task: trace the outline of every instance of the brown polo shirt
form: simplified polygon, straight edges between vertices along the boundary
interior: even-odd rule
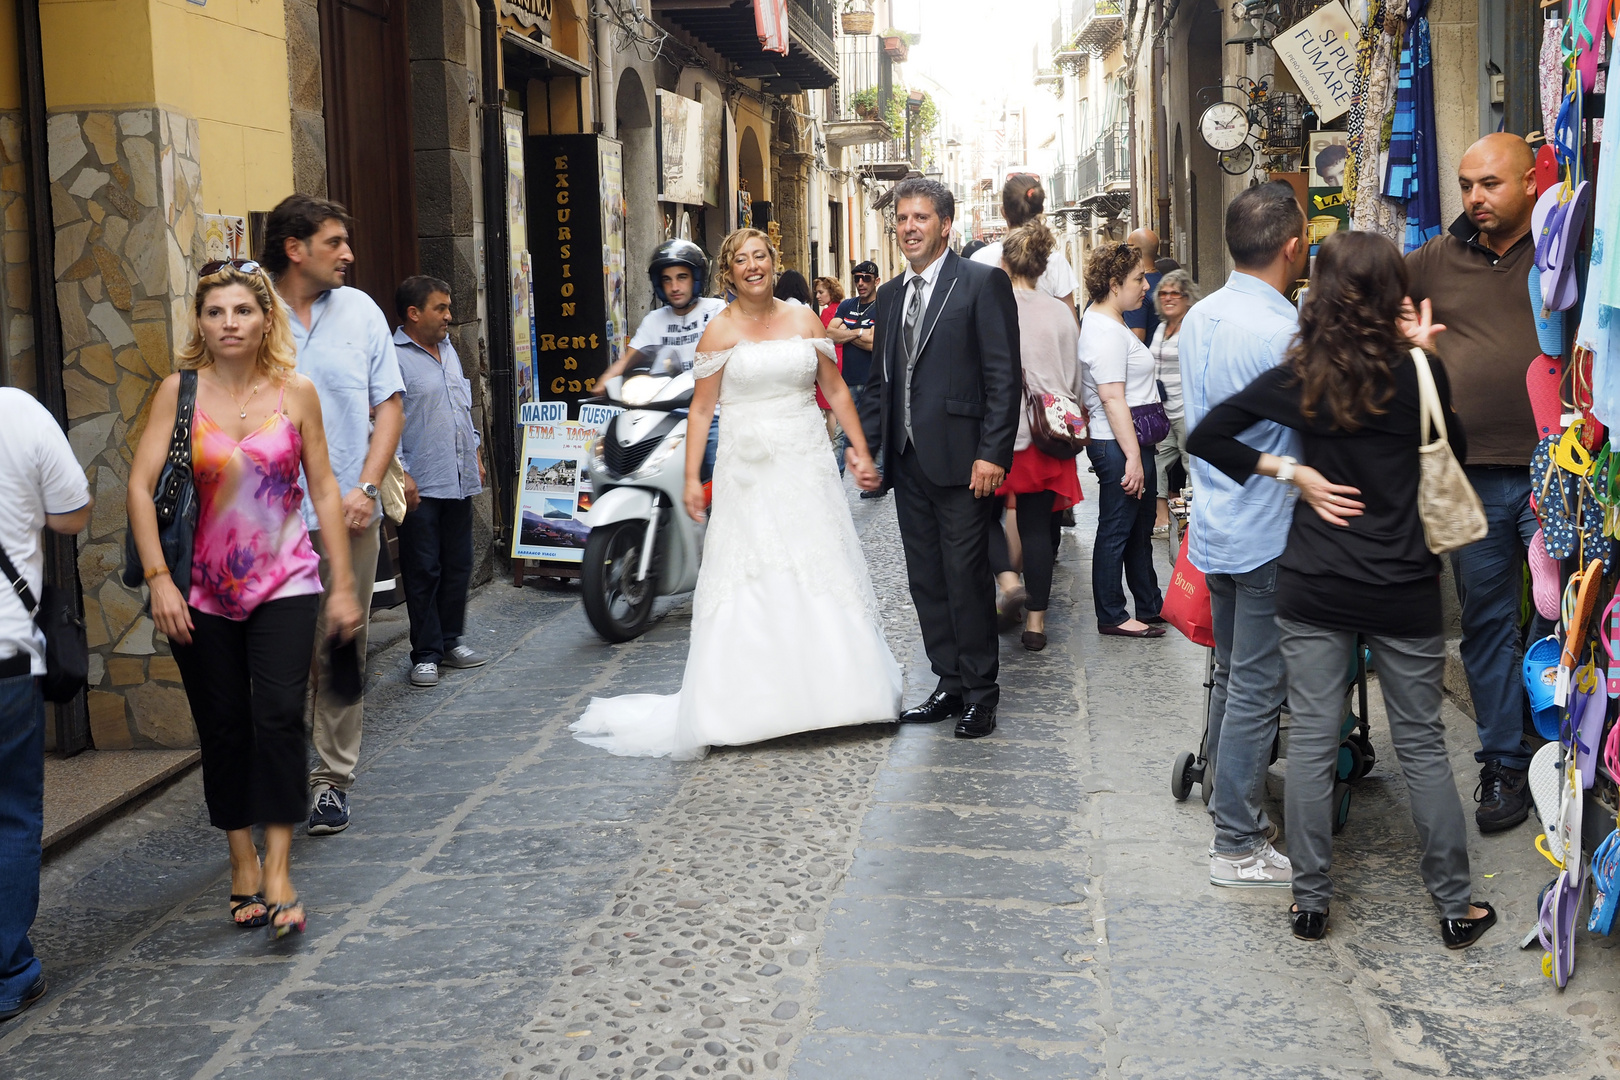
[[[1436,338],[1437,350],[1447,369],[1453,406],[1467,435],[1467,466],[1527,466],[1539,440],[1526,388],[1526,371],[1540,351],[1528,289],[1528,275],[1535,258],[1534,238],[1528,234],[1500,257],[1478,241],[1478,232],[1464,215],[1446,232],[1406,256],[1412,301],[1431,300],[1434,321],[1448,328]]]

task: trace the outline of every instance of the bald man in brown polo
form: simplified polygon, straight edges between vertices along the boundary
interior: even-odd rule
[[[1498,832],[1517,825],[1527,818],[1531,802],[1526,776],[1530,753],[1524,734],[1526,703],[1521,670],[1524,641],[1519,624],[1522,571],[1528,545],[1539,525],[1530,507],[1529,463],[1538,437],[1526,389],[1526,370],[1540,352],[1527,285],[1536,245],[1529,229],[1536,196],[1533,154],[1523,138],[1498,132],[1477,141],[1465,153],[1457,169],[1464,213],[1443,233],[1407,256],[1411,298],[1431,301],[1434,321],[1447,327],[1436,343],[1450,380],[1453,404],[1468,436],[1467,474],[1485,507],[1490,530],[1484,539],[1451,555],[1462,612],[1462,657],[1474,704],[1481,749],[1475,756],[1482,766],[1476,820],[1482,832]],[[1546,635],[1551,628],[1539,616],[1532,619],[1530,639]]]

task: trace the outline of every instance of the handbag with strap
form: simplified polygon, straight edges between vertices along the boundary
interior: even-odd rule
[[[1030,387],[1026,378],[1024,382],[1025,405],[1031,442],[1041,452],[1055,459],[1068,460],[1076,458],[1089,443],[1088,414],[1073,398],[1063,394],[1042,392]]]
[[[1138,444],[1144,446],[1157,444],[1167,438],[1171,431],[1171,424],[1162,402],[1156,401],[1143,405],[1129,407]]]
[[[184,594],[189,586],[195,533],[199,510],[192,469],[192,426],[197,390],[197,371],[185,370],[181,374],[175,421],[168,452],[153,495],[161,547],[171,578]],[[127,587],[135,588],[147,581],[132,528],[126,531],[125,558],[122,580]]]
[[[88,679],[88,648],[85,624],[78,612],[76,600],[71,592],[48,583],[43,586],[39,601],[4,549],[0,547],[0,569],[44,636],[46,673],[42,688],[44,699],[56,703],[70,702],[86,687]]]
[[[1435,554],[1447,553],[1482,539],[1488,533],[1488,525],[1481,501],[1449,446],[1444,412],[1426,355],[1420,348],[1411,351],[1419,388],[1420,437],[1417,506],[1428,549]]]
[[[396,525],[401,524],[407,513],[407,505],[404,482],[405,472],[402,462],[397,455],[392,458],[381,482],[378,486],[379,499],[384,515]]]

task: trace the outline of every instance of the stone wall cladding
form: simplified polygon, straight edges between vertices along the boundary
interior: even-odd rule
[[[320,197],[327,197],[327,161],[320,37],[320,19],[316,0],[284,0],[288,57],[289,91],[294,188],[297,192]]]
[[[129,590],[120,580],[126,519],[125,498],[129,466],[147,418],[153,389],[172,369],[173,350],[189,328],[189,302],[202,256],[198,122],[179,113],[154,108],[58,113],[48,117],[48,162],[55,233],[55,275],[64,351],[63,377],[71,442],[96,498],[91,524],[80,540],[78,560],[92,660],[88,705],[93,743],[97,749],[195,747],[196,735],[169,645],[143,611],[145,589]]]

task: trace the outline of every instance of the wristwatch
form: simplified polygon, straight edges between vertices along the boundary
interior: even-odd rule
[[[1289,483],[1293,482],[1297,460],[1289,456],[1282,456],[1280,465],[1275,477],[1279,482]]]
[[[379,495],[379,490],[375,484],[369,483],[363,483],[358,486],[362,493],[368,498],[374,500],[378,499]]]

